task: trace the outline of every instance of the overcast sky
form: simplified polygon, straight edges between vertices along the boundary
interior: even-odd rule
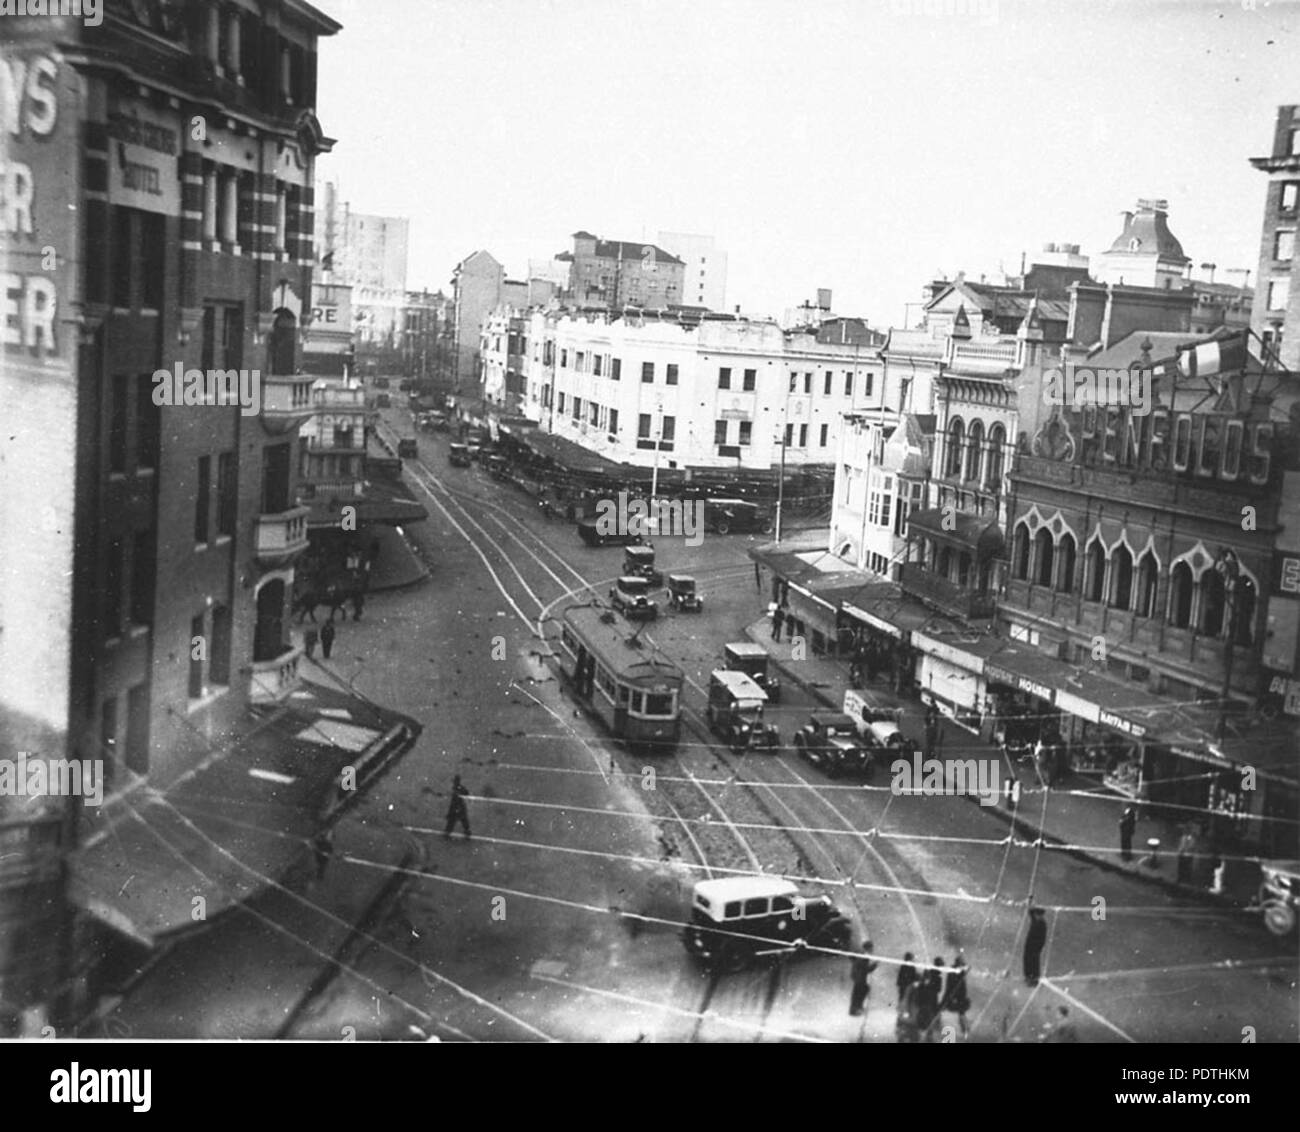
[[[653,239],[661,229],[712,234],[730,256],[727,301],[755,314],[776,314],[830,286],[836,311],[896,326],[933,273],[992,273],[1049,242],[1080,243],[1085,254],[1103,250],[1120,231],[1119,212],[1145,196],[1168,198],[1171,229],[1195,263],[1256,269],[1265,180],[1246,159],[1269,152],[1277,104],[1300,101],[1296,3],[1261,0],[622,0],[316,0],[344,29],[321,45],[318,114],[338,146],[318,163],[318,177],[337,180],[354,210],[412,218],[409,286],[447,289],[453,266],[475,249],[486,248],[519,278],[530,259],[565,250],[580,227],[606,238]]]

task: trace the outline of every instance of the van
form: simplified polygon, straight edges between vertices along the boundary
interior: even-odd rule
[[[417,458],[419,454],[418,449],[418,444],[416,438],[400,438],[397,444],[397,455],[401,458]]]

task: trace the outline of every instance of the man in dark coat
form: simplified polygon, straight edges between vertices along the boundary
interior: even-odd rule
[[[781,630],[785,615],[784,607],[779,606],[773,611],[772,618],[773,622],[772,639],[779,642],[781,635]]]
[[[1023,967],[1026,984],[1032,987],[1038,984],[1041,972],[1041,955],[1047,941],[1047,927],[1044,910],[1038,907],[1029,909],[1030,921],[1023,952]]]
[[[965,958],[960,953],[954,960],[953,969],[949,976],[941,1004],[941,1010],[957,1014],[961,1035],[964,1040],[969,1034],[969,1023],[966,1017],[971,1005],[966,982],[967,968]]]
[[[1126,862],[1132,860],[1132,845],[1137,820],[1135,809],[1131,806],[1126,806],[1119,822],[1121,850],[1121,859]]]
[[[937,1025],[941,1017],[940,1006],[943,996],[943,989],[945,960],[941,957],[936,957],[933,965],[921,975],[918,991],[917,1025],[923,1041],[933,1041],[937,1030]]]
[[[446,818],[444,837],[449,838],[456,824],[460,824],[463,828],[466,841],[471,838],[467,807],[465,800],[469,792],[461,783],[460,775],[456,774],[453,780],[451,798]]]
[[[867,941],[862,944],[863,955],[853,958],[851,967],[852,987],[849,1013],[853,1016],[861,1015],[863,1006],[869,994],[869,977],[880,965],[872,958],[873,942]]]
[[[320,630],[320,637],[323,655],[325,659],[330,659],[336,632],[333,622],[333,615]]]
[[[918,980],[917,971],[913,964],[914,956],[911,951],[904,953],[904,962],[900,965],[896,979],[898,994],[898,1005],[901,1012],[908,988]]]

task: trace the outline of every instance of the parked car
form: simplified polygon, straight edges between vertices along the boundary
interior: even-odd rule
[[[418,423],[420,429],[427,432],[438,431],[445,431],[448,427],[448,422],[444,413],[437,411],[426,411],[419,414]]]
[[[852,924],[827,895],[803,895],[792,882],[765,876],[743,876],[695,882],[692,893],[690,922],[683,931],[683,941],[687,951],[711,971],[737,972],[762,957],[784,957],[809,946],[845,951],[852,941]]]
[[[705,499],[704,516],[705,530],[724,535],[733,532],[756,532],[767,533],[773,530],[773,520],[765,509],[754,503],[740,499],[710,497]]]
[[[870,750],[891,761],[897,757],[911,757],[915,744],[900,730],[901,708],[888,708],[875,705],[859,691],[848,689],[845,693],[842,710],[854,721],[859,735]]]
[[[1266,928],[1275,936],[1286,937],[1296,933],[1300,903],[1300,861],[1274,860],[1262,860],[1260,864],[1262,878],[1259,893],[1259,903],[1262,910]]]
[[[390,384],[389,379],[385,377],[378,377],[373,379],[373,386],[378,389],[390,389]]]
[[[643,537],[639,534],[608,532],[601,529],[601,525],[597,520],[587,519],[578,523],[578,534],[588,546],[603,546],[612,544],[627,546],[640,544]]]
[[[695,578],[689,575],[669,574],[667,578],[668,602],[671,607],[679,611],[702,612],[703,596],[697,591]]]
[[[509,477],[509,464],[503,457],[496,455],[488,455],[482,459],[481,463],[493,480],[505,482]]]
[[[449,445],[449,462],[452,467],[470,467],[471,463],[471,459],[467,445],[459,443],[453,443]]]
[[[710,727],[734,750],[745,750],[755,747],[771,749],[780,745],[779,733],[775,725],[764,722],[763,713],[768,698],[761,688],[745,673],[728,670],[716,670],[711,673],[708,695],[707,717]]]
[[[843,713],[817,711],[811,714],[809,722],[794,735],[794,746],[802,758],[823,770],[831,777],[838,777],[845,774],[870,772],[871,755],[858,735],[854,719]]]
[[[725,668],[745,672],[764,690],[772,703],[779,703],[781,692],[779,679],[774,672],[770,656],[762,646],[753,642],[738,642],[727,644],[724,649]]]
[[[658,614],[658,606],[650,595],[651,586],[647,578],[636,576],[624,576],[618,578],[610,592],[611,601],[615,609],[631,620],[656,619]]]
[[[412,437],[407,437],[398,439],[397,448],[397,454],[399,458],[418,458],[419,453],[417,440]]]
[[[381,409],[391,407],[391,396],[387,393],[381,393],[376,395],[375,406]]]
[[[655,568],[655,551],[652,545],[629,545],[625,550],[623,564],[623,574],[629,576],[640,576],[646,578],[654,588],[658,588],[664,584],[664,574]]]

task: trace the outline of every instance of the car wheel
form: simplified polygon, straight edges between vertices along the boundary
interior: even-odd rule
[[[1264,924],[1271,934],[1277,937],[1285,937],[1289,935],[1297,928],[1297,917],[1295,909],[1284,901],[1273,899],[1264,905]]]
[[[715,968],[722,973],[733,974],[741,972],[748,966],[750,959],[747,949],[742,943],[730,943],[722,947],[715,963]]]
[[[761,533],[766,534],[773,532],[773,523],[770,519],[766,519],[761,524],[759,529]]]
[[[725,520],[717,523],[716,528],[717,533],[721,535],[726,535],[730,533],[730,524]]]

